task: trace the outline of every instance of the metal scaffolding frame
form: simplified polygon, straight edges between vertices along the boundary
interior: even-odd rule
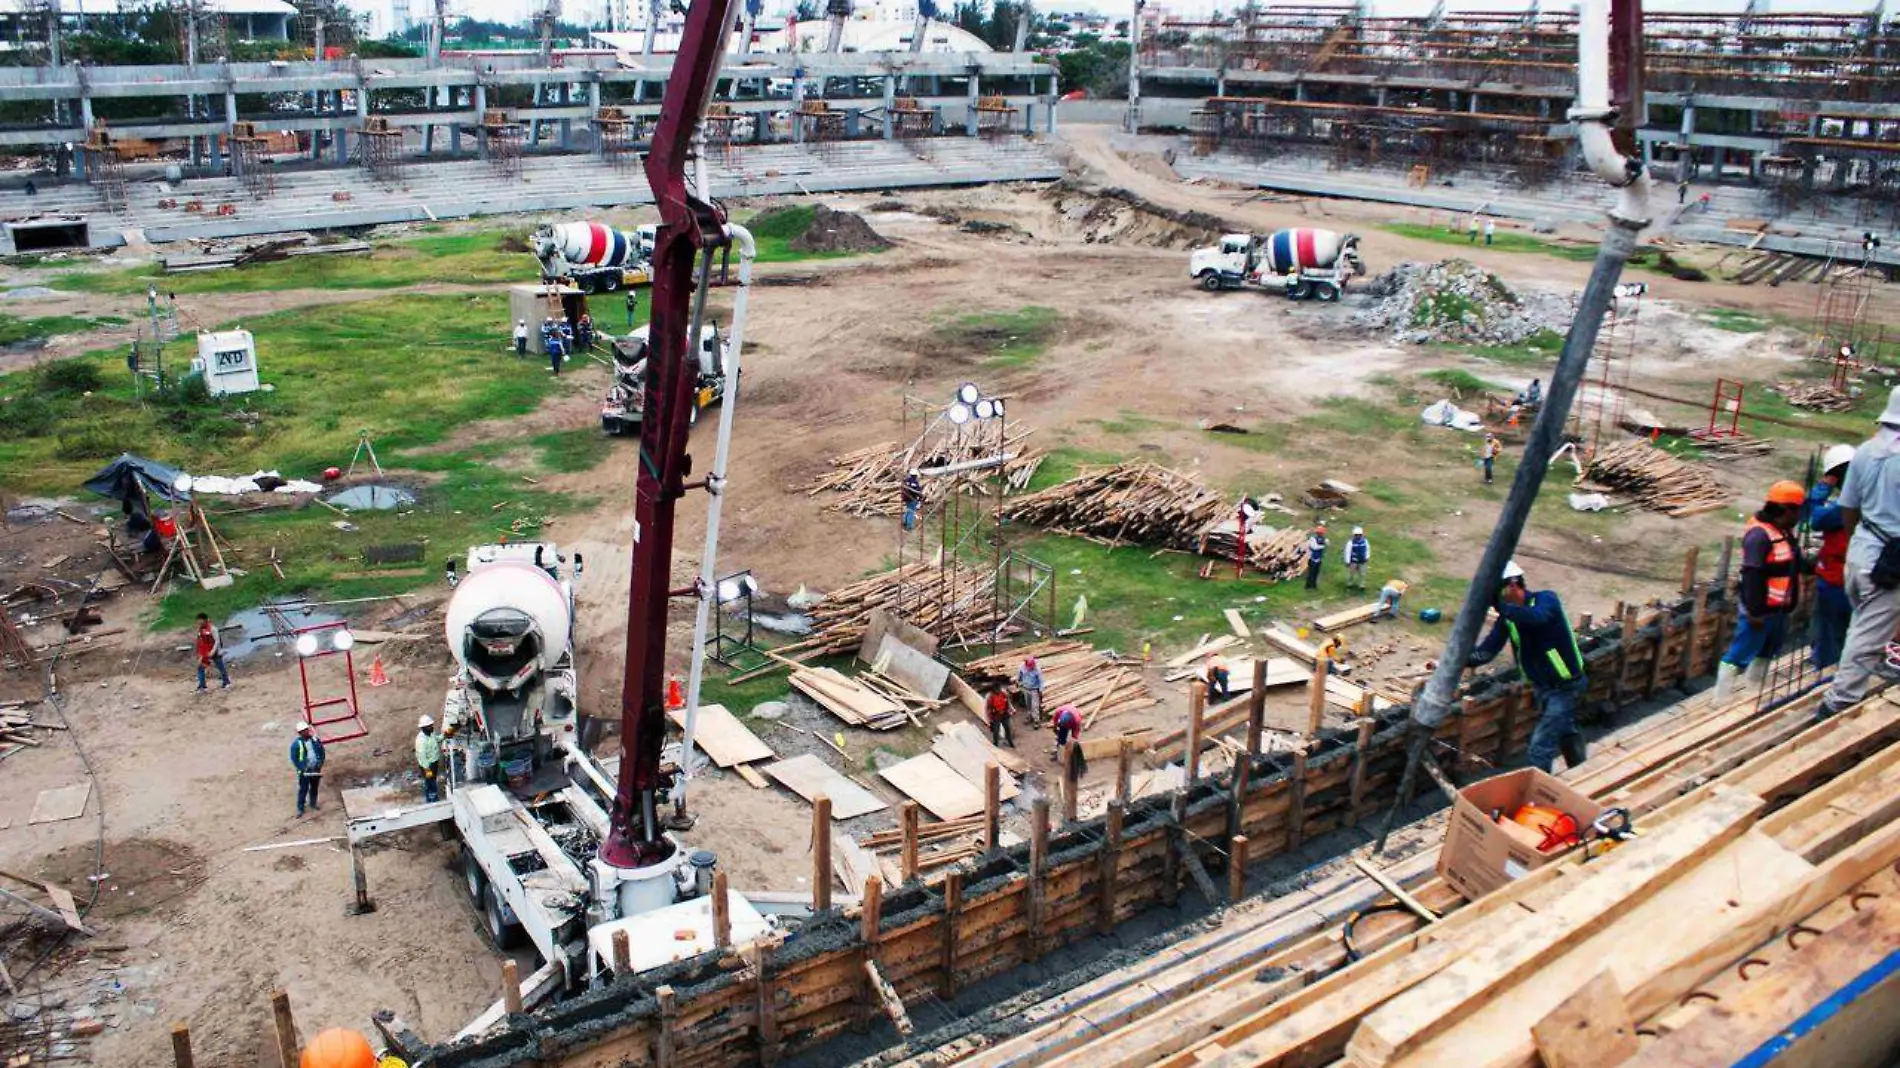
[[[275,192],[275,174],[267,158],[268,138],[258,133],[253,122],[237,122],[227,142],[230,154],[233,175],[239,178],[251,200],[269,199]]]
[[[478,131],[490,169],[496,178],[506,181],[517,181],[521,178],[524,135],[524,125],[513,120],[502,109],[489,109],[484,112]]]
[[[373,117],[368,119],[359,133],[359,155],[361,163],[375,181],[389,185],[399,184],[403,173],[402,154],[403,130],[393,126],[385,118]]]

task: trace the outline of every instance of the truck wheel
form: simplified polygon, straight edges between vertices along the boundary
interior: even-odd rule
[[[498,891],[491,882],[487,886],[484,898],[484,915],[488,932],[496,948],[503,950],[511,949],[520,943],[523,931],[519,925],[507,921],[505,906]]]
[[[1340,297],[1340,291],[1338,287],[1330,283],[1316,283],[1313,289],[1313,296],[1322,303],[1336,302]]]
[[[1305,300],[1312,295],[1312,285],[1302,279],[1287,289],[1287,295],[1290,300],[1297,301]]]
[[[478,863],[472,850],[464,843],[461,848],[460,860],[466,888],[472,902],[479,907],[484,906],[487,883],[485,874]]]
[[[1199,277],[1199,284],[1201,289],[1207,292],[1216,292],[1222,289],[1223,285],[1219,274],[1212,270],[1202,271]]]
[[[617,273],[606,276],[600,283],[600,291],[605,292],[613,292],[619,289],[621,279],[619,275]]]

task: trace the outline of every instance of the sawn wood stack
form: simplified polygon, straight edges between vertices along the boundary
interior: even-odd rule
[[[1674,517],[1690,516],[1728,506],[1732,497],[1705,467],[1682,460],[1644,440],[1633,440],[1610,445],[1601,450],[1592,461],[1578,486],[1631,495],[1640,506]]]
[[[830,495],[824,508],[860,516],[896,516],[902,513],[901,486],[908,471],[914,468],[954,467],[999,454],[997,435],[988,430],[920,439],[907,447],[894,442],[877,443],[830,459],[830,470],[804,487],[809,496]],[[1011,458],[1003,463],[1001,473],[1005,494],[1022,490],[1033,476],[1045,454],[1023,443],[1032,430],[1012,421],[1005,427],[1000,451]],[[979,495],[993,492],[996,476],[994,468],[980,467],[948,475],[923,477],[926,507],[940,502],[954,492]]]
[[[1034,656],[1044,677],[1043,710],[1046,717],[1065,704],[1074,705],[1090,723],[1118,712],[1148,706],[1156,702],[1143,679],[1140,659],[1116,657],[1079,641],[1046,641],[970,662],[964,669],[973,686],[985,693],[994,686],[1012,684],[1025,658]]]
[[[1072,479],[1015,501],[1008,508],[1009,519],[1053,530],[1107,540],[1110,544],[1137,543],[1198,552],[1203,533],[1228,512],[1225,498],[1193,476],[1147,462],[1135,461],[1104,468],[1087,469]]]

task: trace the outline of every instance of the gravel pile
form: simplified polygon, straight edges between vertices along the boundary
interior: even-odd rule
[[[1521,344],[1545,331],[1566,332],[1576,307],[1573,296],[1512,290],[1494,275],[1466,261],[1454,259],[1435,263],[1404,263],[1360,286],[1361,292],[1373,298],[1375,302],[1353,314],[1353,323],[1405,343],[1454,342],[1485,345]]]

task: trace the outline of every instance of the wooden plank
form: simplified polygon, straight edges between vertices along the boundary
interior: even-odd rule
[[[1169,668],[1178,668],[1186,666],[1210,654],[1224,650],[1240,643],[1242,639],[1229,635],[1225,635],[1206,641],[1200,645],[1167,661],[1165,665]]]
[[[1531,923],[1504,927],[1430,981],[1394,999],[1364,1019],[1347,1047],[1354,1064],[1377,1068],[1403,1058],[1481,1007],[1494,991],[1511,984],[1590,936],[1741,834],[1765,803],[1759,798],[1717,786],[1707,800],[1654,835],[1641,839],[1641,848],[1624,846],[1597,863],[1587,884],[1555,902]]]
[[[925,753],[880,771],[880,776],[942,820],[951,820],[982,813],[984,809],[984,798],[981,790],[954,770],[951,766],[934,753]]]
[[[1251,633],[1244,619],[1236,608],[1227,608],[1222,611],[1233,633],[1243,642],[1251,638]]]
[[[1323,631],[1334,631],[1371,620],[1379,609],[1379,601],[1323,616],[1313,621],[1314,626]]]
[[[1529,1027],[1545,1068],[1593,1068],[1616,1064],[1638,1052],[1639,1046],[1635,1028],[1621,989],[1612,973],[1605,971],[1597,974],[1552,1011]]]
[[[748,764],[737,764],[733,769],[743,780],[756,789],[769,789],[769,783],[759,772]]]
[[[1002,751],[990,744],[973,724],[957,723],[942,731],[933,742],[931,751],[974,787],[980,789],[984,779],[985,764],[995,763],[1002,767]],[[1002,800],[1009,800],[1021,793],[1013,775],[1003,772],[999,786]]]
[[[887,804],[854,782],[825,764],[814,754],[803,754],[770,764],[764,768],[764,773],[808,801],[822,794],[831,798],[835,819],[847,819],[888,808]]]
[[[82,783],[40,791],[27,822],[33,824],[62,821],[79,817],[84,813],[90,796],[91,784],[90,780]]]
[[[704,704],[699,707],[694,727],[694,742],[720,769],[750,762],[775,759],[777,754],[768,745],[758,738],[735,716],[721,704]],[[668,709],[668,718],[684,729],[686,708]]]

